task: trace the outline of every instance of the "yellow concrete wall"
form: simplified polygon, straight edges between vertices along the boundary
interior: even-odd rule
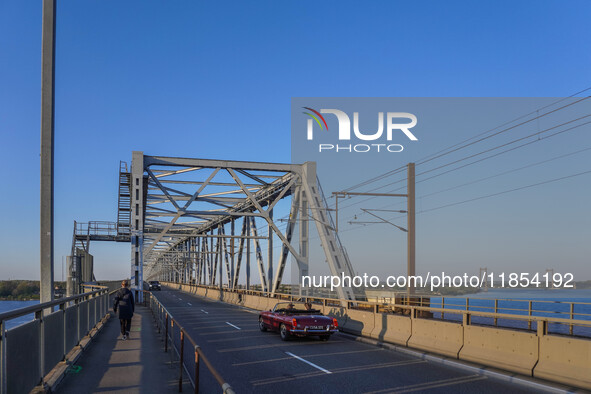
[[[359,335],[369,336],[374,328],[374,313],[371,311],[365,311],[349,309],[346,313],[348,318],[341,328],[343,331]]]
[[[545,335],[539,338],[539,361],[534,370],[534,376],[537,377],[559,382],[569,385],[574,385],[591,390],[591,340],[548,335]]]
[[[389,314],[383,314],[379,313],[375,315],[374,328],[370,335],[371,337],[379,340],[406,346],[409,339],[412,333],[411,316],[405,316]]]
[[[452,357],[457,358],[458,353],[463,344],[463,325],[455,323],[422,319],[412,319],[412,334],[408,342],[408,346]]]
[[[538,336],[534,333],[523,332],[515,330],[467,325],[469,326],[464,326],[464,345],[460,352],[459,358],[465,360],[488,365],[494,365],[495,367],[531,376],[533,368],[538,360]]]
[[[260,301],[259,298],[261,297],[250,295],[244,295],[244,306],[249,308],[256,309],[257,309],[258,305]]]
[[[220,298],[220,291],[216,289],[208,289],[208,292],[207,297],[215,300],[219,300]]]
[[[260,297],[260,301],[257,308],[259,311],[269,310],[275,307],[275,306],[279,300],[272,298]]]

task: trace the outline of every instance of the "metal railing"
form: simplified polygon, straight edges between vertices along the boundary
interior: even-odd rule
[[[81,223],[75,222],[75,233],[78,235],[100,235],[117,236],[117,222],[99,221],[91,221],[89,222]]]
[[[0,314],[0,394],[8,394],[29,393],[34,387],[40,384],[44,384],[44,378],[59,362],[64,360],[69,352],[79,344],[81,340],[87,335],[108,312],[109,298],[106,287],[85,293],[18,309]],[[6,329],[6,323],[11,320],[29,314],[34,314],[34,319],[11,329]]]
[[[157,324],[159,333],[164,329],[165,335],[165,346],[164,351],[168,353],[168,345],[169,339],[173,348],[179,357],[179,377],[178,382],[179,388],[179,392],[182,392],[183,369],[185,370],[193,387],[196,394],[199,393],[200,364],[203,362],[221,388],[223,394],[236,394],[230,385],[223,378],[210,362],[194,339],[188,333],[157,298],[152,296],[151,292],[142,289],[144,295],[144,305],[149,306]],[[186,338],[192,346],[194,354],[194,370],[192,379],[185,363],[184,351],[185,345]],[[178,332],[179,345],[177,350],[174,335]]]

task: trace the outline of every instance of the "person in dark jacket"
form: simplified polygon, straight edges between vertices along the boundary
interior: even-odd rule
[[[135,308],[133,295],[129,288],[129,280],[124,280],[121,284],[122,287],[116,292],[113,309],[116,314],[118,309],[121,328],[122,339],[125,340],[129,337],[130,333],[131,321]]]

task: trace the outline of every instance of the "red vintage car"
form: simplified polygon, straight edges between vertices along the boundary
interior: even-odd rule
[[[291,336],[317,336],[324,340],[328,340],[332,334],[338,331],[338,323],[336,319],[323,315],[318,309],[312,309],[312,305],[301,302],[281,302],[276,304],[272,310],[259,312],[259,326],[261,331],[279,331],[282,340],[289,340]]]

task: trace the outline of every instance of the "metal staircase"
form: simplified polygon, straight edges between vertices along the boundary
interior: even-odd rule
[[[119,179],[117,225],[117,236],[130,236],[131,205],[131,176],[126,162],[120,160]]]

